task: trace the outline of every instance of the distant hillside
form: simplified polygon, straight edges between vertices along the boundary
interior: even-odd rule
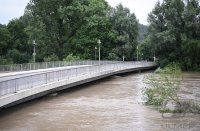
[[[141,24],[139,24],[139,41],[143,41],[145,38],[145,36],[148,30],[148,26]]]

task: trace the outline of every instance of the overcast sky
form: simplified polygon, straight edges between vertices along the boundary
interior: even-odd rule
[[[120,3],[121,3],[126,7],[127,7],[131,10],[132,14],[133,12],[137,15],[136,16],[140,23],[147,25],[147,16],[149,12],[153,9],[155,4],[158,0],[106,0],[110,5],[114,7]],[[0,23],[2,24],[6,24],[12,19],[17,18],[23,15],[25,7],[29,1],[30,0],[0,0]]]

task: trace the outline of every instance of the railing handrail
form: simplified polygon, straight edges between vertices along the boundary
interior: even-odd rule
[[[21,71],[34,70],[43,69],[59,67],[69,66],[76,65],[80,65],[87,64],[94,65],[99,63],[99,61],[95,60],[77,60],[75,61],[58,61],[46,62],[30,63],[17,64],[7,65],[0,65],[0,72],[5,72],[14,71],[12,72]],[[122,61],[107,61],[102,60],[101,63],[117,63]]]
[[[80,66],[82,67],[77,67],[65,69],[61,69],[54,71],[56,70],[48,71],[38,72],[34,74],[30,75],[27,75],[30,74],[31,74],[31,72],[29,73],[25,73],[27,74],[26,76],[22,76],[15,78],[14,78],[7,80],[0,81],[0,83],[13,80],[21,78],[23,78],[31,76],[35,76],[39,74],[41,75],[42,74],[51,73],[60,71],[69,70],[80,68],[84,68],[89,66]],[[93,67],[97,67],[100,65],[93,65]],[[107,65],[109,65],[108,63]],[[100,66],[102,66],[101,64]],[[21,74],[20,73],[20,75],[21,75]]]
[[[48,71],[38,72],[34,74],[30,75],[27,75],[30,74],[32,73],[25,73],[27,74],[26,76],[22,76],[20,77],[14,78],[7,80],[0,81],[0,83],[13,80],[27,77],[31,76],[35,76],[41,74],[39,75],[43,74],[57,72],[66,70],[70,70],[80,68],[85,68],[89,66],[83,66],[81,67],[77,67],[65,69],[61,69],[54,71],[56,70]],[[97,67],[100,65],[93,65],[93,67]],[[155,63],[153,62],[147,62],[150,63]],[[135,63],[139,62],[138,60],[137,62],[133,62]],[[124,62],[122,63],[126,63],[128,62]],[[131,63],[133,63],[132,61]],[[107,65],[109,65],[108,63]],[[100,66],[102,66],[101,64]]]
[[[19,65],[32,64],[46,63],[50,63],[61,62],[74,62],[85,61],[89,61],[100,62],[97,60],[73,60],[71,61],[57,61],[43,62],[29,63],[16,64],[12,64],[0,65],[1,66],[12,66]],[[101,60],[101,62],[107,61],[110,62],[122,62],[120,61],[115,61],[105,60]]]
[[[55,70],[50,71],[52,70],[48,71],[38,72],[31,75],[28,75],[28,74],[31,74],[33,72],[27,73],[26,72],[27,75],[25,76],[21,76],[21,77],[14,78],[7,80],[0,81],[0,83],[3,82],[4,82],[17,79],[19,78],[23,78],[31,76],[35,76],[39,74],[41,75],[42,74],[51,73],[61,71],[67,70],[71,70],[79,68],[84,68],[89,66],[82,66],[80,67],[71,68],[65,69],[60,69],[55,71]],[[100,65],[93,65],[94,68],[96,66],[97,67]],[[114,64],[114,63],[110,63],[113,64]],[[109,65],[111,64],[106,64]],[[136,63],[136,62],[135,61],[135,63]],[[115,64],[116,64],[117,63],[115,63]]]
[[[9,89],[10,89],[10,91],[6,89],[6,94],[4,91],[2,92],[4,95],[7,94],[13,93],[14,88],[17,92],[19,88],[20,91],[25,85],[25,89],[30,89],[30,85],[32,89],[33,84],[35,87],[36,85],[36,84],[40,83],[44,84],[43,82],[47,81],[46,82],[45,84],[49,84],[49,82],[56,82],[60,80],[67,80],[66,78],[71,79],[68,77],[70,77],[74,78],[75,77],[80,77],[77,75],[80,75],[86,73],[86,75],[88,75],[94,73],[100,73],[105,71],[109,71],[117,69],[125,69],[130,66],[144,67],[153,66],[156,64],[153,62],[121,62],[117,64],[115,63],[113,63],[105,65],[101,65],[85,66],[77,67],[73,68],[61,69],[49,71],[39,72],[35,74],[31,74],[29,75],[23,74],[26,76],[20,76],[17,78],[12,78],[8,80],[4,80],[0,82],[0,85],[5,86]],[[21,84],[22,81],[26,80],[27,77],[28,81],[28,82],[32,82],[27,84],[26,82]],[[34,79],[32,78],[39,78],[39,80],[38,81]],[[15,87],[10,87],[10,85],[14,86]],[[1,86],[0,88],[0,93],[1,93]],[[2,90],[4,90],[4,87],[2,87]],[[74,69],[75,73],[73,71]],[[53,77],[50,76],[53,75]],[[76,72],[79,71],[81,72]],[[67,78],[66,76],[67,73]],[[17,86],[16,84],[17,81]],[[2,95],[0,94],[1,97]],[[72,75],[71,73],[72,71]],[[15,82],[15,86],[14,84]],[[122,67],[124,68],[121,68]],[[90,71],[91,70],[93,71]],[[51,73],[53,74],[50,74]],[[68,75],[69,73],[69,76]]]

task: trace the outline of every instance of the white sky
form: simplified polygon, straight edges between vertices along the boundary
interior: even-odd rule
[[[0,23],[2,24],[6,24],[10,21],[9,20],[20,17],[21,16],[24,14],[24,10],[26,6],[29,1],[30,0],[0,0]]]
[[[114,7],[120,3],[121,3],[126,7],[127,7],[132,11],[130,12],[135,13],[136,16],[140,23],[147,25],[147,17],[148,13],[150,13],[152,9],[153,9],[155,4],[158,0],[105,0],[113,7]],[[25,7],[29,1],[30,0],[0,0],[0,23],[2,24],[6,24],[12,19],[17,18],[23,15]]]
[[[146,25],[148,24],[147,19],[149,13],[151,12],[155,5],[158,0],[105,0],[113,7],[114,7],[120,3],[122,3],[122,4],[124,7],[128,7],[130,9],[131,13],[135,13],[136,17],[139,21],[142,24]]]

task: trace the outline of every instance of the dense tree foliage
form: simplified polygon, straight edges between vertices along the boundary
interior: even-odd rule
[[[21,63],[25,62],[27,63],[31,59],[32,51],[32,47],[28,42],[28,36],[25,31],[26,26],[23,20],[23,18],[22,18],[18,20],[14,20],[8,23],[7,28],[9,31],[11,35],[11,44],[7,55],[11,58],[12,58],[14,63]]]
[[[179,62],[183,69],[190,70],[200,70],[200,9],[199,0],[163,0],[163,2],[158,2],[148,17],[149,27],[139,24],[134,13],[131,13],[129,9],[124,7],[120,4],[114,8],[110,7],[105,0],[30,0],[23,16],[18,19],[11,20],[7,25],[0,25],[0,64],[21,63],[32,62],[33,46],[33,40],[36,40],[36,62],[44,61],[67,60],[74,58],[79,59],[98,59],[98,45],[97,40],[101,39],[101,59],[118,60],[126,59],[124,60],[136,60],[138,54],[139,60],[153,60],[155,55],[156,56],[161,67],[173,62]]]
[[[139,24],[139,39],[138,37],[139,42],[143,42],[143,41],[145,38],[147,34],[148,30],[148,26],[147,25]]]
[[[200,65],[200,58],[199,60],[200,54],[200,11],[199,0],[163,0],[163,3],[158,2],[153,10],[149,15],[148,20],[150,24],[149,31],[148,42],[151,46],[150,50],[158,57],[159,62],[161,66],[165,66],[167,64],[172,62],[176,62],[180,63],[183,69],[198,69],[199,71]]]
[[[89,48],[88,44],[92,44],[97,43],[90,37],[96,37],[95,40],[99,37],[98,32],[104,32],[103,28],[107,28],[102,24],[104,24],[106,15],[106,11],[108,8],[108,4],[103,0],[72,0],[74,1],[64,0],[61,1],[57,0],[52,0],[48,1],[44,0],[32,0],[27,7],[27,12],[33,16],[33,21],[31,24],[32,28],[29,29],[36,28],[39,30],[39,34],[43,34],[41,35],[44,36],[38,39],[37,34],[32,34],[32,39],[36,39],[38,44],[43,44],[48,47],[43,51],[47,53],[43,55],[49,55],[54,54],[58,56],[59,60],[63,60],[64,56],[72,53],[76,53],[77,51],[73,51],[74,48],[78,50],[77,56],[79,54],[87,57],[88,56],[83,54],[87,53],[86,49],[86,45]],[[90,32],[91,34],[97,36],[88,36]],[[98,21],[103,26],[98,25]]]
[[[1,59],[10,60],[14,63],[32,62],[33,44],[34,39],[36,43],[36,61],[51,61],[67,59],[72,56],[75,58],[86,59],[97,59],[98,57],[95,58],[95,54],[98,54],[98,47],[97,40],[101,39],[101,59],[121,60],[124,55],[126,60],[130,60],[134,59],[135,49],[137,43],[138,29],[138,23],[134,14],[130,12],[128,8],[124,8],[121,4],[115,8],[111,8],[105,0],[35,0],[30,0],[29,4],[28,4],[24,14],[21,18],[10,21],[7,26],[0,25],[0,38],[1,36],[0,45],[1,43],[0,51]]]
[[[28,43],[28,36],[25,31],[26,26],[22,17],[19,19],[17,19],[10,21],[8,25],[0,27],[0,57],[0,64],[4,64],[17,63],[29,62],[29,61],[31,58],[32,53],[31,52],[32,47]]]
[[[111,53],[109,53],[109,58],[112,59],[116,59],[121,60],[124,55],[125,59],[126,60],[133,60],[134,56],[134,52],[136,48],[137,44],[138,32],[138,22],[136,19],[135,14],[131,14],[129,9],[128,8],[124,8],[120,3],[117,7],[112,9],[110,13],[110,19],[112,26],[112,33],[114,48],[113,47]]]

